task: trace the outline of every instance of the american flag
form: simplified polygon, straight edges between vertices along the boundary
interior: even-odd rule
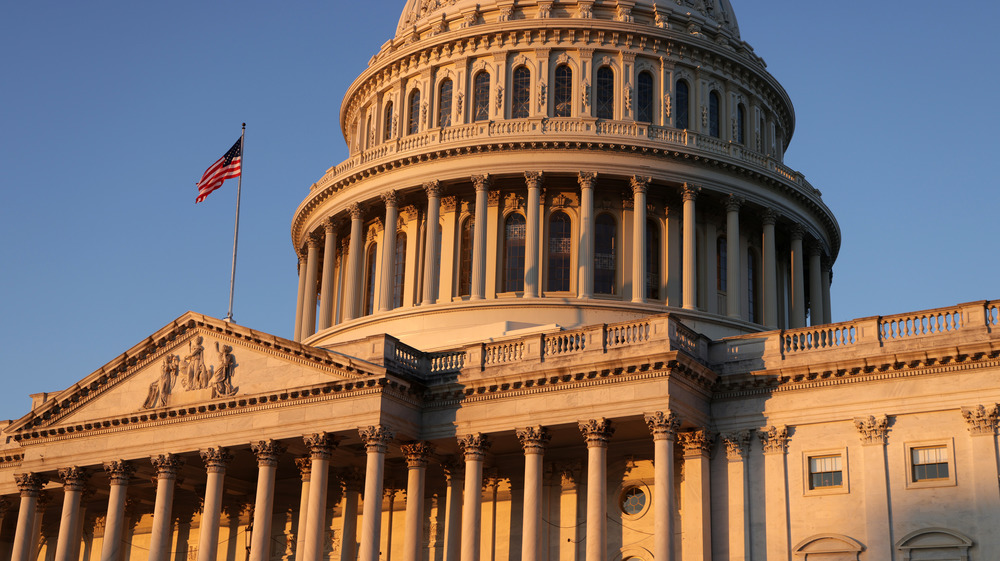
[[[205,171],[201,179],[197,184],[198,192],[196,203],[201,202],[211,193],[222,186],[226,179],[237,177],[241,175],[242,143],[242,137],[218,160]]]

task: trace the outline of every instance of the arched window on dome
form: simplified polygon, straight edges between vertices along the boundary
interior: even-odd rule
[[[375,286],[376,274],[377,252],[377,243],[372,243],[367,250],[365,261],[364,290],[363,292],[364,300],[363,315],[370,315],[374,313],[375,307]]]
[[[526,66],[521,66],[514,70],[512,80],[511,105],[511,118],[525,118],[529,117],[530,111],[530,84],[531,82],[530,71]]]
[[[660,299],[660,277],[661,241],[659,224],[654,219],[647,219],[646,230],[646,275],[645,284],[646,294],[648,298],[656,300]]]
[[[484,121],[489,120],[490,94],[490,74],[484,70],[475,75],[473,82],[473,121]]]
[[[571,235],[571,221],[567,214],[561,211],[556,211],[549,217],[548,250],[548,263],[547,290],[553,292],[570,290],[570,262],[572,246]]]
[[[616,282],[617,272],[616,263],[617,241],[617,225],[615,220],[610,214],[602,213],[595,219],[594,261],[594,290],[596,294],[614,295],[616,291]]]
[[[759,302],[760,286],[760,280],[757,254],[752,248],[748,248],[747,253],[747,301],[748,321],[755,323],[761,323]]]
[[[675,128],[685,130],[689,128],[689,87],[687,82],[683,80],[678,80],[676,84],[675,97]]]
[[[737,116],[736,139],[737,142],[744,145],[746,144],[745,131],[746,133],[746,110],[744,104],[740,103],[737,107]]]
[[[728,245],[726,237],[720,236],[716,242],[716,285],[718,308],[718,312],[724,315],[726,312],[726,298],[728,279]]]
[[[384,113],[383,130],[383,141],[387,141],[392,139],[393,127],[393,119],[394,113],[393,111],[394,107],[392,101],[388,101],[386,105]]]
[[[652,122],[654,117],[653,113],[654,103],[654,81],[652,73],[648,71],[643,71],[638,74],[637,80],[636,111],[636,120],[640,122]]]
[[[416,89],[410,93],[408,108],[408,125],[407,130],[409,135],[417,134],[419,131],[420,119],[420,91]]]
[[[523,291],[524,287],[526,225],[524,216],[518,213],[511,213],[505,220],[503,249],[504,253],[503,272],[503,292],[514,292]]]
[[[406,251],[407,241],[405,232],[398,232],[395,241],[393,292],[393,308],[398,308],[402,306],[405,280],[406,260]]]
[[[473,247],[474,237],[474,216],[469,216],[463,221],[460,232],[459,249],[459,296],[467,296],[471,295],[472,272]]]
[[[721,101],[718,92],[713,90],[709,94],[709,135],[716,138],[721,138],[721,118],[720,109]]]
[[[442,81],[439,87],[438,108],[438,123],[441,128],[451,126],[452,122],[452,112],[453,82],[449,79]]]
[[[615,101],[614,97],[615,85],[614,71],[608,66],[603,66],[597,70],[596,91],[596,101],[595,105],[597,118],[606,119],[614,119],[614,109]]]
[[[567,64],[562,64],[555,69],[555,83],[553,99],[554,107],[554,117],[570,117],[572,113],[572,70]]]

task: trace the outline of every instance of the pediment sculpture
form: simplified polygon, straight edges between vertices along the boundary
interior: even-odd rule
[[[204,338],[199,336],[189,342],[187,355],[182,358],[178,355],[167,355],[161,366],[159,377],[150,384],[142,409],[152,409],[168,406],[170,396],[180,392],[203,391],[208,390],[205,397],[212,399],[235,396],[239,389],[232,382],[237,363],[231,346],[215,343],[217,365],[207,366],[205,360]]]

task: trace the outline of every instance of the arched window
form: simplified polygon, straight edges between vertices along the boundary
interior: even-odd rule
[[[758,300],[759,288],[757,259],[756,254],[752,249],[748,248],[747,253],[747,300],[748,320],[753,323],[762,323],[760,317],[758,305]]]
[[[514,70],[512,81],[511,104],[511,118],[526,118],[529,116],[530,96],[530,72],[528,68],[523,65]]]
[[[490,94],[490,76],[488,72],[482,71],[475,75],[473,89],[473,117],[474,121],[480,121],[489,120]]]
[[[614,98],[614,73],[612,69],[606,65],[597,70],[596,91],[596,117],[603,119],[614,119],[614,107],[615,103]]]
[[[383,141],[387,141],[392,138],[393,120],[393,104],[390,100],[386,105],[384,113],[383,132]]]
[[[459,261],[459,296],[467,296],[471,294],[473,248],[474,234],[474,217],[468,216],[462,224],[460,234]]]
[[[442,128],[451,126],[452,122],[452,113],[453,83],[449,78],[441,82],[439,89],[438,111],[439,119],[439,126]]]
[[[659,227],[656,221],[648,219],[646,226],[646,274],[645,285],[647,297],[651,299],[660,299],[660,258],[661,252]]]
[[[420,94],[419,90],[415,90],[410,94],[408,108],[409,113],[408,118],[408,135],[417,134],[419,131],[420,103]]]
[[[505,219],[504,240],[504,278],[503,291],[508,292],[523,291],[524,285],[526,223],[524,217],[517,213],[512,213]]]
[[[594,256],[594,289],[596,294],[616,294],[616,273],[617,229],[615,220],[611,215],[606,213],[598,216],[595,222]]]
[[[737,120],[736,141],[741,144],[745,145],[746,143],[745,137],[746,121],[746,112],[745,107],[742,103],[737,106]]]
[[[552,214],[549,220],[548,253],[548,268],[547,291],[570,291],[570,259],[572,246],[571,237],[571,220],[563,211],[557,211]]]
[[[406,244],[407,246],[406,234],[402,232],[398,232],[396,236],[394,262],[393,308],[398,308],[402,306],[403,302],[403,294],[405,281],[406,259]]]
[[[370,315],[374,313],[375,307],[375,287],[377,254],[377,244],[374,243],[370,245],[366,254],[364,282],[364,302],[363,315]]]
[[[720,138],[721,134],[720,125],[720,96],[715,90],[709,93],[709,135],[716,138]]]
[[[675,117],[675,129],[689,129],[689,87],[686,81],[680,80],[676,84]]]
[[[653,115],[654,99],[654,82],[652,74],[648,71],[639,72],[637,80],[636,120],[642,122],[652,122],[654,117]]]
[[[555,85],[553,98],[554,104],[554,117],[570,117],[572,110],[572,69],[567,65],[564,64],[557,67],[555,71]]]

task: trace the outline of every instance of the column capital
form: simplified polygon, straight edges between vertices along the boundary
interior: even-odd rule
[[[438,180],[431,180],[433,181],[424,182],[422,186],[426,193],[429,199],[430,198],[440,197],[441,193],[441,182]]]
[[[547,443],[551,439],[551,435],[545,427],[538,426],[516,429],[516,436],[520,441],[524,449],[525,454],[542,454]]]
[[[644,415],[645,421],[655,440],[674,440],[678,429],[680,425],[680,418],[673,412],[668,410],[667,412],[658,411],[653,413],[648,413]]]
[[[390,190],[380,194],[380,197],[384,203],[387,209],[391,207],[393,208],[397,207],[398,201],[398,192],[395,190]]]
[[[791,227],[790,233],[792,240],[802,241],[804,237],[805,233],[805,229],[803,225],[796,223]]]
[[[304,443],[310,450],[311,460],[329,460],[333,451],[337,446],[338,440],[334,435],[326,432],[321,432],[303,436]]]
[[[860,434],[862,445],[885,445],[887,441],[887,437],[889,422],[887,415],[880,415],[878,416],[870,415],[866,417],[855,417],[854,422],[855,426]]]
[[[751,439],[751,431],[747,429],[727,433],[720,436],[726,448],[727,459],[731,462],[745,461],[748,457]]]
[[[703,428],[694,430],[681,432],[677,433],[678,440],[684,451],[684,456],[709,456],[715,441],[715,437],[713,433],[707,429]]]
[[[347,210],[353,221],[354,220],[359,220],[363,219],[363,211],[361,207],[358,203],[353,203],[347,206]]]
[[[408,468],[419,468],[427,466],[429,456],[433,450],[430,444],[426,442],[420,441],[402,445],[401,448],[406,459]]]
[[[996,434],[998,422],[998,417],[1000,417],[1000,408],[995,404],[987,406],[981,404],[973,407],[961,407],[961,414],[968,424],[968,430],[972,436],[992,436]]]
[[[815,240],[808,244],[810,256],[818,256],[823,257],[824,253],[823,249],[823,245],[819,240]]]
[[[544,178],[544,173],[540,171],[528,171],[524,173],[526,184],[529,189],[534,188],[540,188],[543,182]]]
[[[211,447],[200,450],[199,453],[204,463],[208,473],[224,473],[227,465],[234,458],[227,448],[223,447]]]
[[[61,468],[57,470],[59,478],[63,481],[64,489],[70,491],[82,492],[90,475],[87,469],[77,466],[72,466],[65,468]]]
[[[699,185],[688,183],[684,183],[681,188],[681,194],[684,201],[694,201],[696,200],[701,189]]]
[[[492,444],[489,440],[487,436],[479,433],[462,436],[458,438],[458,445],[462,448],[466,461],[475,460],[482,460],[486,452]]]
[[[310,482],[311,476],[312,458],[308,456],[306,457],[301,457],[294,460],[297,467],[300,473],[301,482]]]
[[[122,459],[111,461],[103,463],[103,468],[108,476],[111,485],[127,485],[134,474],[136,468],[132,463]]]
[[[578,425],[585,438],[588,448],[595,447],[607,447],[609,441],[615,430],[610,420],[603,418],[598,419],[592,419],[584,421],[580,421]]]
[[[760,440],[765,454],[775,454],[779,453],[784,454],[787,450],[787,445],[789,436],[787,426],[782,425],[778,426],[771,426],[762,428],[758,432],[758,437]]]
[[[630,184],[633,194],[646,193],[652,178],[641,176],[635,175],[630,178]]]
[[[726,205],[725,205],[727,212],[739,212],[742,207],[745,203],[745,198],[735,195],[730,195],[726,200]]]
[[[306,244],[307,248],[311,250],[314,249],[318,249],[321,240],[311,232],[306,236]]]
[[[476,191],[487,191],[491,187],[492,183],[492,177],[488,174],[481,175],[475,175],[471,177],[473,183]]]
[[[448,460],[444,461],[441,465],[447,481],[449,482],[455,479],[462,479],[464,472],[464,465],[454,457],[450,457]]]
[[[348,467],[339,471],[338,475],[344,490],[358,492],[362,489],[364,479],[363,475],[357,467]]]
[[[324,220],[323,224],[326,234],[332,234],[336,229],[339,225],[339,221],[338,221],[331,216]]]
[[[764,225],[768,225],[772,226],[776,224],[778,217],[778,213],[774,210],[770,208],[765,208],[761,213],[761,220]]]
[[[359,434],[369,453],[374,452],[385,453],[388,443],[394,438],[394,434],[388,426],[384,425],[374,425],[371,426],[359,428]]]
[[[592,189],[595,187],[598,176],[598,172],[589,172],[581,171],[578,175],[578,181],[582,189],[583,188],[587,188]]]
[[[184,460],[176,455],[167,453],[151,457],[151,462],[156,470],[156,479],[176,479],[177,472],[184,464]]]
[[[45,476],[31,472],[14,475],[15,481],[22,497],[37,497],[48,480]]]
[[[256,455],[259,467],[263,467],[268,466],[273,467],[277,466],[279,458],[287,449],[286,446],[274,440],[261,440],[250,444],[251,450]]]

